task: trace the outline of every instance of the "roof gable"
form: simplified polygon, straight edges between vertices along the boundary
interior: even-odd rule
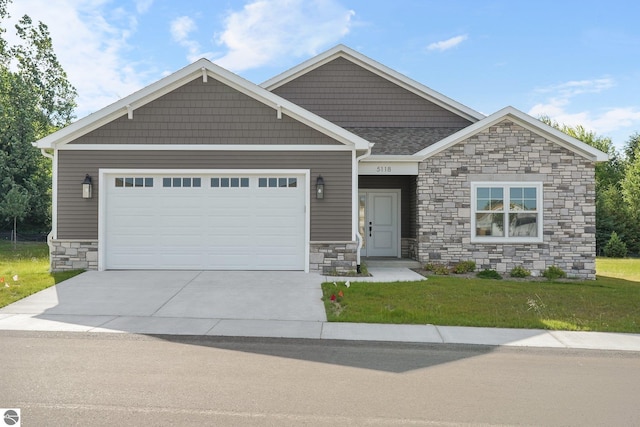
[[[85,117],[62,129],[37,141],[34,145],[39,148],[58,148],[125,115],[135,120],[135,110],[140,108],[185,85],[199,77],[205,82],[211,78],[244,94],[273,109],[274,116],[286,115],[348,146],[352,146],[358,150],[367,150],[370,145],[367,141],[324,119],[220,67],[205,59],[200,59],[194,63],[90,115]]]
[[[513,107],[508,106],[491,115],[426,148],[415,154],[415,156],[423,160],[443,151],[456,144],[508,118],[528,130],[538,134],[559,145],[589,160],[596,162],[608,161],[608,155],[601,151],[550,126]]]
[[[262,83],[262,87],[270,91],[274,91],[278,88],[339,58],[345,59],[404,89],[457,115],[473,123],[484,118],[482,114],[435,91],[422,84],[415,81],[365,56],[358,52],[343,45],[339,45],[290,69]]]

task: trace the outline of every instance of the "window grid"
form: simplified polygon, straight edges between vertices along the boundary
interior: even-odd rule
[[[212,188],[249,188],[249,177],[212,177],[210,182]]]
[[[542,216],[539,209],[541,185],[526,183],[509,184],[487,183],[474,186],[475,203],[473,212],[475,225],[473,232],[473,238],[501,238],[506,240],[531,239],[537,240],[541,238],[540,226],[542,222]]]
[[[163,177],[163,188],[197,188],[201,187],[201,177]]]
[[[146,188],[153,187],[154,181],[153,177],[117,177],[114,179],[115,187],[120,188]]]

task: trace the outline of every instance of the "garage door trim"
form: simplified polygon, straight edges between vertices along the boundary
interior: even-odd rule
[[[120,174],[135,174],[139,175],[144,174],[164,174],[171,175],[186,174],[190,175],[197,174],[209,175],[213,174],[226,175],[238,175],[242,174],[257,175],[275,175],[279,174],[298,175],[302,175],[305,182],[304,207],[305,222],[304,231],[304,271],[309,272],[310,221],[310,169],[165,169],[157,169],[147,168],[141,169],[119,168],[99,168],[98,203],[98,271],[104,271],[106,264],[106,210],[107,188],[108,182],[107,175]]]

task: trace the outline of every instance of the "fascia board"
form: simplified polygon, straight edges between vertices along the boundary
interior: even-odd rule
[[[359,161],[361,162],[379,162],[383,161],[388,162],[406,162],[410,163],[420,161],[415,155],[371,155]]]
[[[313,70],[339,57],[343,57],[379,76],[390,81],[407,90],[445,109],[461,116],[473,122],[484,119],[484,115],[424,85],[344,45],[339,45],[310,59],[264,82],[260,86],[268,90],[272,91],[296,78]]]
[[[547,137],[553,142],[589,160],[597,162],[608,161],[608,155],[595,148],[564,133],[510,106],[508,106],[489,116],[485,119],[475,123],[467,127],[429,147],[415,154],[418,157],[423,160],[436,154],[479,132],[484,130],[498,123],[506,118],[510,118],[522,126],[535,133],[542,134]]]

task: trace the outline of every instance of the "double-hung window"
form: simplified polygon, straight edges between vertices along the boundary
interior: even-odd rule
[[[532,243],[542,242],[543,238],[542,231],[543,220],[542,211],[542,184],[529,182],[511,183],[485,182],[487,183],[472,183],[472,242]]]

